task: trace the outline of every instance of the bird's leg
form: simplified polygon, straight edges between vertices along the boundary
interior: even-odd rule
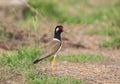
[[[54,75],[54,69],[55,57],[53,57],[52,60],[52,75]]]

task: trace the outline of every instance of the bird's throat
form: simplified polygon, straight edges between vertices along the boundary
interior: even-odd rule
[[[60,40],[61,42],[61,38],[60,34],[55,34],[54,38]]]

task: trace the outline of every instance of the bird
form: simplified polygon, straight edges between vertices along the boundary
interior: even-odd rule
[[[61,49],[62,45],[61,34],[64,30],[63,26],[62,25],[58,25],[55,27],[53,40],[49,42],[45,49],[44,49],[42,54],[32,63],[35,64],[36,64],[41,61],[44,60],[44,59],[52,56],[51,67],[52,65],[52,75],[54,75],[54,66],[56,55]]]

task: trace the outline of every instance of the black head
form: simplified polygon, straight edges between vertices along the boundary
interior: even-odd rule
[[[55,32],[55,33],[59,33],[63,32],[63,26],[62,25],[58,25],[57,27],[56,25]]]
[[[55,34],[54,37],[60,40],[61,40],[60,35],[64,30],[63,31],[63,26],[61,25],[57,25],[59,26],[56,26],[54,33]]]

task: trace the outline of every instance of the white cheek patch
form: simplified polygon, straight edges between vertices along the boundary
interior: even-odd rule
[[[56,28],[56,33],[59,29],[60,28]]]

